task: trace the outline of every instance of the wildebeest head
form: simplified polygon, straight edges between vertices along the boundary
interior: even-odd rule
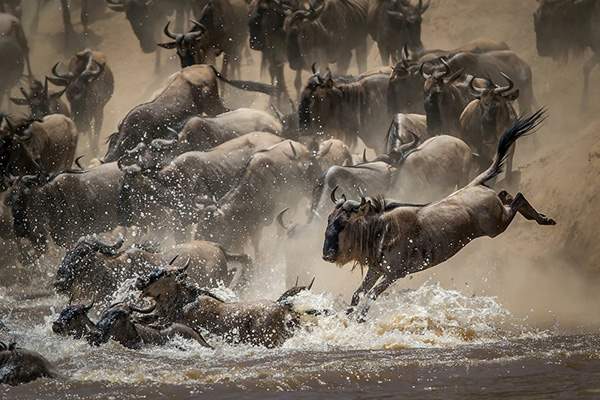
[[[75,63],[72,63],[74,67],[67,72],[58,72],[59,63],[55,64],[52,69],[53,77],[46,78],[55,85],[66,87],[66,95],[71,107],[71,112],[79,131],[88,131],[93,117],[93,110],[89,103],[91,100],[91,87],[102,74],[105,69],[105,64],[96,61],[91,50],[88,49],[77,54]]]
[[[71,295],[78,285],[80,279],[96,275],[100,278],[100,272],[105,265],[105,261],[107,257],[115,257],[125,241],[120,237],[114,245],[107,244],[92,236],[88,236],[80,239],[76,245],[66,253],[57,271],[54,284],[55,290],[60,294],[64,294]],[[86,288],[78,288],[82,291]]]
[[[288,59],[290,66],[293,70],[301,70],[308,66],[307,60],[312,58],[306,45],[310,43],[319,43],[318,37],[321,32],[310,27],[310,23],[318,19],[324,7],[324,3],[315,9],[311,3],[309,9],[298,10],[287,16],[284,22],[284,30],[286,34],[286,47]]]
[[[285,35],[283,28],[285,19],[295,8],[290,0],[255,0],[250,4],[249,15],[249,42],[250,46],[253,50],[262,51],[266,49],[273,50],[276,45],[282,45],[285,40]]]
[[[35,79],[31,81],[29,92],[21,87],[20,90],[23,96],[22,98],[9,98],[15,104],[29,107],[31,112],[31,119],[40,119],[51,113],[51,104],[57,101],[64,93],[67,89],[53,93],[49,93],[48,84],[48,79],[46,78],[43,85],[39,80]]]
[[[173,268],[172,266],[174,262],[178,257],[174,257],[170,262],[168,267],[160,268],[156,268],[147,275],[138,277],[135,284],[136,289],[142,292],[142,296],[152,298],[156,300],[176,293],[179,282],[186,279],[186,271],[190,264],[190,260],[188,259],[185,265],[179,268]]]
[[[372,223],[371,218],[377,216],[385,209],[385,203],[380,199],[362,197],[360,202],[346,199],[344,194],[340,200],[336,198],[337,186],[331,193],[331,200],[335,203],[335,208],[329,216],[325,236],[323,251],[323,260],[342,265],[354,260],[366,264],[377,251],[377,237],[367,237],[369,232],[368,224]]]
[[[52,330],[55,334],[63,336],[71,336],[78,339],[95,330],[95,326],[88,316],[88,312],[93,308],[93,302],[88,305],[81,304],[69,305],[62,310],[56,320],[52,324]]]
[[[316,69],[316,65],[313,65],[313,74],[309,79],[301,94],[298,112],[299,122],[301,130],[313,130],[317,132],[322,132],[326,129],[331,128],[330,124],[337,120],[338,108],[342,95],[333,79],[330,70],[324,76]]]
[[[426,64],[422,64],[420,68],[420,72],[425,81],[424,86],[424,106],[427,117],[428,130],[433,134],[442,134],[444,114],[458,104],[453,86],[463,75],[464,70],[460,69],[452,73],[449,65],[445,59],[441,58],[440,60],[443,65],[443,69],[435,69],[430,73],[425,71]]]
[[[423,92],[424,80],[419,71],[419,64],[411,59],[407,46],[404,46],[402,52],[400,60],[394,67],[390,78],[387,95],[388,105],[388,109],[391,114],[402,113],[423,113]]]
[[[48,242],[47,232],[44,219],[42,215],[38,215],[38,209],[37,207],[39,192],[47,182],[47,177],[40,175],[27,175],[17,179],[11,187],[7,203],[12,212],[14,233],[18,237],[28,239],[38,251],[45,252]]]
[[[502,74],[509,84],[506,86],[500,87],[494,84],[491,80],[487,80],[487,88],[479,88],[474,86],[474,76],[470,81],[470,87],[478,101],[478,105],[481,113],[481,132],[488,134],[490,135],[483,139],[491,144],[495,145],[498,135],[504,131],[512,122],[516,117],[511,103],[517,99],[519,95],[519,89],[515,89],[514,83],[510,77],[503,73]]]
[[[423,46],[421,38],[422,15],[426,12],[430,5],[429,0],[425,3],[421,0],[416,5],[412,5],[409,0],[390,0],[386,11],[387,16],[393,24],[397,24],[401,33],[399,35],[412,51],[419,52],[423,51]]]
[[[201,64],[205,62],[207,47],[205,43],[204,47],[201,42],[206,32],[206,27],[194,20],[194,28],[187,33],[173,33],[169,30],[170,22],[169,20],[163,31],[166,36],[173,40],[172,42],[159,43],[158,46],[167,49],[176,49],[178,55],[180,60],[181,66],[183,68],[196,64]]]
[[[118,303],[110,306],[101,316],[96,325],[97,330],[90,336],[89,340],[92,345],[99,345],[107,342],[110,338],[129,348],[138,348],[143,342],[132,319],[132,313],[148,314],[154,311],[155,305],[145,309],[140,309],[134,306],[122,303]]]
[[[290,299],[296,296],[300,293],[304,291],[309,291],[311,290],[316,278],[314,276],[309,285],[305,286],[299,286],[299,280],[297,277],[294,287],[287,290],[280,296],[276,302],[282,304],[289,304]]]
[[[162,14],[161,3],[159,0],[106,0],[109,8],[114,11],[119,12],[124,12],[128,21],[129,21],[134,32],[140,43],[141,48],[144,53],[152,53],[156,51],[156,41],[158,34],[159,25],[164,21],[166,14]]]

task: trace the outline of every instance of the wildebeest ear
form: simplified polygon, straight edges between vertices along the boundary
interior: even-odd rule
[[[25,99],[20,98],[16,98],[10,97],[10,101],[15,104],[17,105],[24,106],[29,104],[27,100]]]
[[[514,101],[517,100],[520,94],[519,88],[514,90],[508,93],[503,96],[504,98],[510,101]]]
[[[175,49],[177,46],[176,42],[167,42],[165,43],[157,43],[157,46],[167,49]]]

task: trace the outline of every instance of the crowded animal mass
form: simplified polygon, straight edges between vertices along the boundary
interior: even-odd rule
[[[376,398],[594,398],[599,392],[600,348],[598,210],[600,158],[599,84],[600,0],[70,0],[0,0],[0,399],[137,398]]]

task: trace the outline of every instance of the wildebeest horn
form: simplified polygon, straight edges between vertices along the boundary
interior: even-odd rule
[[[29,101],[29,96],[28,94],[23,87],[19,87],[20,91],[25,99],[25,100]]]
[[[168,265],[171,266],[172,266],[174,262],[178,259],[179,255],[175,255],[177,256],[174,256],[171,260]]]
[[[316,278],[317,277],[313,277],[313,278],[310,283],[307,287],[308,292],[309,291],[311,290]]]
[[[86,156],[85,155],[81,155],[75,159],[74,162],[79,169],[83,170],[85,169],[81,166],[80,161],[82,159]]]
[[[189,267],[191,262],[191,258],[189,257],[188,257],[186,262],[183,267],[181,267],[177,269],[177,273],[180,274],[184,273]]]
[[[408,52],[408,47],[406,43],[405,43],[402,48],[401,57],[401,62],[404,68],[408,69],[409,68],[408,61],[410,57],[409,53]]]
[[[486,90],[475,86],[474,83],[475,79],[477,79],[473,75],[469,81],[469,88],[474,92],[472,93],[476,94],[476,97],[479,98],[481,94]]]
[[[106,0],[106,2],[109,8],[114,11],[119,12],[124,12],[125,10],[125,5],[123,4],[121,0]]]
[[[447,76],[450,75],[451,71],[451,68],[447,61],[444,57],[441,57],[440,60],[441,61],[445,68],[445,72],[441,75],[438,77],[442,78]]]
[[[320,72],[317,68],[317,63],[315,62],[314,61],[311,67],[312,73],[315,75],[319,75],[320,73]]]
[[[168,37],[174,40],[177,40],[178,36],[170,31],[169,29],[171,21],[169,20],[165,26],[163,30],[163,33]]]
[[[508,86],[495,88],[494,92],[497,94],[502,94],[510,92],[514,87],[515,86],[513,81],[508,75],[503,72],[499,72],[505,79],[508,83]]]
[[[194,31],[187,34],[191,34],[194,39],[200,36],[205,32],[209,30],[207,28],[205,25],[198,21],[194,19],[189,20],[199,29],[198,31]]]
[[[179,132],[178,132],[174,129],[172,127],[168,126],[167,129],[171,135],[172,134],[174,137],[174,138],[178,139],[179,137]]]
[[[104,71],[105,65],[97,62],[93,59],[93,55],[90,51],[88,61],[86,68],[82,74],[82,75],[85,74],[87,76],[97,77]]]
[[[419,14],[422,14],[426,12],[430,5],[430,0],[427,1],[427,3],[423,4],[423,0],[419,0],[418,6],[418,10]]]
[[[93,307],[95,303],[95,299],[94,298],[88,306],[86,306],[84,305],[83,309],[86,313],[90,311]]]
[[[425,71],[425,63],[422,63],[420,67],[420,73],[422,77],[426,80],[429,80],[432,76],[433,75],[426,72]]]
[[[59,73],[58,71],[58,67],[60,64],[60,62],[57,62],[52,68],[51,70],[54,76],[56,76],[58,78],[68,81],[72,80],[74,78],[74,74],[70,72],[68,72],[64,74]]]
[[[291,148],[293,155],[293,159],[297,159],[298,157],[297,151],[296,150],[293,144],[294,143],[290,141],[289,144]]]
[[[152,313],[155,309],[157,305],[155,302],[153,305],[144,309],[139,308],[132,305],[128,305],[129,309],[134,312],[141,314],[148,314]]]
[[[363,163],[368,163],[367,157],[366,155],[367,149],[365,148],[364,147],[362,157]]]
[[[286,231],[289,231],[289,227],[284,224],[283,218],[284,214],[290,209],[288,208],[286,208],[280,212],[276,217],[277,221],[282,228]]]
[[[337,201],[336,196],[335,194],[339,186],[336,186],[332,191],[330,194],[331,201],[335,204],[337,204],[338,200]]]

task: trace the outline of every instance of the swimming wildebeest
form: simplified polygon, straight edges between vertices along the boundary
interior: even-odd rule
[[[551,57],[555,59],[568,59],[570,53],[581,54],[589,47],[593,53],[583,66],[583,88],[582,103],[583,107],[587,107],[589,88],[589,78],[592,71],[600,62],[600,2],[593,0],[538,0],[539,7],[534,14],[534,23],[536,35],[537,54],[543,57]]]
[[[24,87],[19,88],[23,97],[19,98],[11,97],[10,100],[15,104],[22,106],[27,106],[30,110],[30,115],[32,119],[37,120],[51,114],[62,114],[70,118],[70,112],[67,106],[60,98],[67,89],[52,93],[49,92],[48,83],[48,79],[46,78],[43,85],[38,79],[31,79],[28,92]]]
[[[54,66],[52,70],[54,76],[47,79],[54,84],[66,87],[66,95],[70,105],[70,110],[79,132],[89,134],[89,146],[95,155],[98,150],[98,144],[104,118],[104,108],[112,96],[114,89],[114,77],[103,53],[87,49],[78,53],[70,59],[67,72],[62,73],[58,71],[59,62]]]
[[[87,305],[83,304],[70,304],[62,310],[56,320],[53,321],[52,326],[52,331],[59,336],[72,337],[76,339],[85,338],[89,338],[96,330],[95,324],[88,316],[89,311],[93,308],[94,304],[93,302]]]
[[[70,169],[73,163],[78,139],[75,125],[71,119],[61,114],[51,114],[40,120],[29,119],[16,123],[12,123],[9,118],[0,118],[0,181],[10,175],[19,176],[30,174],[61,172]]]
[[[43,377],[52,378],[58,377],[50,362],[37,352],[27,350],[16,347],[16,343],[5,344],[0,341],[0,384],[17,385],[30,382]]]
[[[294,71],[307,70],[315,62],[321,66],[326,66],[330,63],[337,63],[337,73],[345,74],[349,66],[353,51],[355,51],[360,74],[366,70],[367,60],[367,22],[368,0],[325,0],[315,9],[311,3],[309,10],[303,8],[293,12],[287,17],[284,23],[284,29],[286,33],[286,46],[289,64]],[[296,89],[299,94],[301,82],[296,81]]]
[[[143,346],[154,345],[163,345],[177,336],[187,339],[193,340],[205,347],[212,348],[204,339],[199,332],[187,326],[180,323],[173,323],[163,328],[159,328],[136,323],[131,316],[135,312],[141,314],[148,314],[152,312],[154,307],[147,309],[140,309],[136,307],[122,303],[118,303],[110,306],[101,316],[99,320],[96,324],[96,328],[89,337],[90,344],[99,345],[106,342],[110,339],[115,340],[125,347],[133,349],[138,349]]]
[[[237,343],[247,343],[269,347],[278,347],[293,334],[293,329],[299,325],[299,314],[294,311],[290,299],[303,290],[310,290],[312,283],[306,287],[297,286],[285,292],[277,301],[235,302],[226,302],[210,292],[191,284],[187,278],[184,269],[157,269],[147,276],[141,277],[136,281],[136,288],[141,291],[143,296],[154,299],[156,307],[155,315],[163,322],[180,322],[196,329],[206,329],[212,334],[223,337],[227,341]]]
[[[517,213],[542,225],[555,225],[554,220],[536,211],[520,192],[514,197],[505,191],[497,193],[485,185],[500,173],[507,155],[517,139],[535,130],[543,120],[545,111],[541,110],[531,116],[520,120],[503,135],[498,145],[497,153],[491,166],[468,185],[442,200],[432,204],[420,206],[403,204],[378,198],[362,198],[360,202],[349,200],[337,200],[333,191],[330,197],[335,204],[335,210],[330,214],[324,240],[323,259],[339,265],[354,262],[367,266],[368,270],[362,284],[352,297],[351,306],[356,308],[363,294],[373,301],[397,280],[406,276],[438,265],[451,258],[474,239],[485,236],[496,237],[507,229]],[[368,307],[361,311],[361,317],[365,316]]]

